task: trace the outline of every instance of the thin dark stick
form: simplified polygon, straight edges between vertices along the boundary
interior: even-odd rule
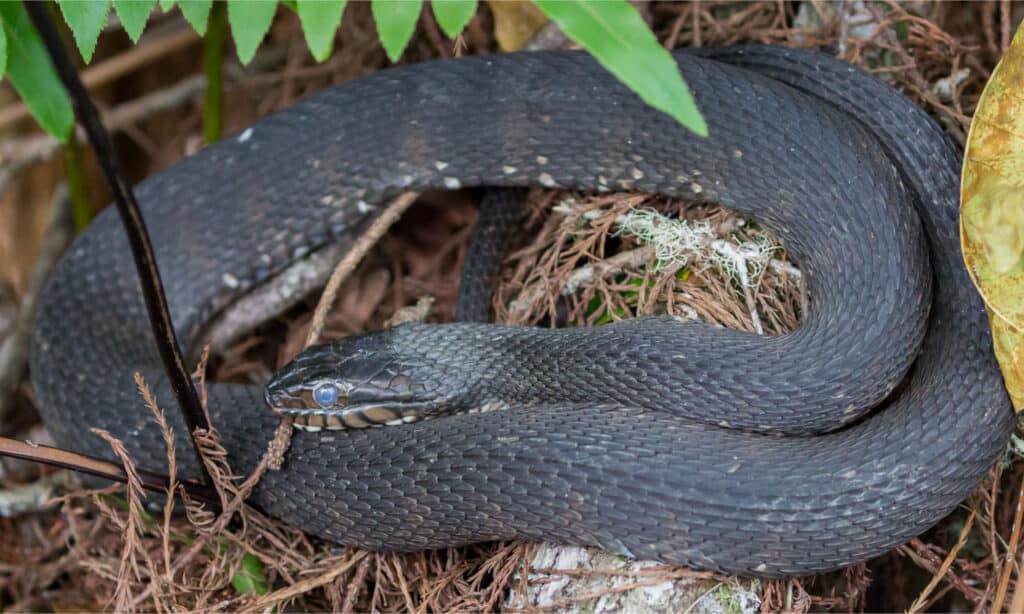
[[[115,463],[57,448],[32,444],[0,436],[0,454],[7,456],[72,470],[82,473],[122,483],[127,483],[127,477],[122,466]],[[181,487],[191,498],[218,506],[220,505],[220,499],[217,492],[213,487],[192,482],[179,480]],[[168,486],[168,478],[160,474],[142,470],[137,470],[141,483],[144,489],[159,493],[166,493]]]
[[[47,3],[25,0],[23,4],[42,39],[62,81],[70,96],[73,106],[95,152],[113,196],[130,244],[154,334],[165,369],[191,435],[197,429],[209,430],[209,426],[180,351],[175,331],[170,318],[165,293],[156,264],[151,242],[134,195],[124,176],[119,160],[100,118],[79,77],[47,12]],[[209,476],[203,467],[203,477],[210,484]],[[193,437],[192,442],[198,456],[199,448]]]

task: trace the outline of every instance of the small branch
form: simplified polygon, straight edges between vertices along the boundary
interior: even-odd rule
[[[202,458],[194,436],[196,430],[209,431],[209,425],[182,357],[174,328],[169,315],[165,293],[156,264],[152,246],[135,197],[126,179],[109,137],[102,124],[98,113],[68,56],[44,4],[26,1],[25,8],[38,31],[69,95],[77,115],[84,127],[102,168],[128,236],[157,345],[168,377],[181,409],[198,457]]]
[[[127,484],[128,476],[119,464],[57,448],[29,443],[0,436],[0,455],[67,469],[105,479]],[[191,498],[219,506],[220,500],[215,489],[206,485],[179,480],[178,482],[186,494]],[[144,488],[151,491],[166,494],[168,489],[168,481],[166,477],[156,473],[139,470],[138,473]]]
[[[223,68],[227,26],[226,9],[225,3],[215,2],[210,12],[207,33],[204,40],[203,63],[208,86],[204,106],[204,137],[207,144],[218,141],[223,135]]]

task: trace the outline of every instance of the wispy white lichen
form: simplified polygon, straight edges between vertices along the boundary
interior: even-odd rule
[[[676,266],[689,266],[698,270],[713,266],[719,267],[744,287],[753,287],[773,254],[779,247],[763,236],[742,242],[717,238],[713,228],[706,221],[690,221],[672,218],[652,209],[634,209],[616,219],[619,234],[629,234],[655,249],[659,267]]]

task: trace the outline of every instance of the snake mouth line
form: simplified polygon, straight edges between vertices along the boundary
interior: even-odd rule
[[[278,415],[291,417],[293,426],[300,430],[315,432],[322,430],[342,430],[398,426],[432,418],[437,416],[424,414],[430,407],[425,405],[404,408],[400,409],[368,404],[356,404],[334,409],[319,409],[276,407],[272,408]]]
[[[281,407],[277,406],[271,408],[278,415],[291,417],[293,428],[310,432],[318,432],[322,430],[343,430],[399,426],[439,418],[485,413],[507,409],[509,404],[498,401],[493,401],[471,408],[458,410],[444,409],[432,404],[425,403],[396,408],[370,404],[354,404],[336,409],[320,409]]]

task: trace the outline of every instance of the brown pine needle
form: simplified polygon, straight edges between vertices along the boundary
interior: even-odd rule
[[[405,192],[398,197],[375,219],[371,225],[355,242],[352,247],[338,263],[329,279],[314,313],[313,320],[304,347],[312,346],[319,341],[328,312],[333,305],[341,285],[351,274],[369,251],[384,235],[387,231],[415,201],[420,194],[413,192]]]
[[[1022,520],[1024,513],[1024,480],[1022,480],[1015,513],[1013,527],[1000,580],[996,594],[993,600],[992,612],[1001,612],[1007,591],[1011,575],[1016,566],[1017,550],[1020,539]]]
[[[957,555],[966,542],[973,524],[976,514],[976,510],[972,509],[961,531],[957,542],[950,550],[940,567],[933,576],[929,583],[913,603],[907,611],[911,614],[920,611],[924,605],[926,600],[942,579],[953,563]]]

